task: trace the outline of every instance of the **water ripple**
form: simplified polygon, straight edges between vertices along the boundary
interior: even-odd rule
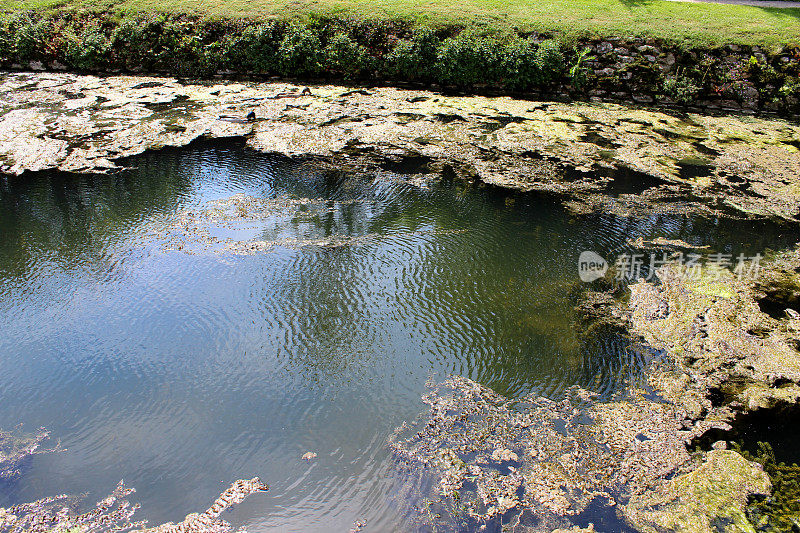
[[[137,489],[144,517],[159,522],[204,509],[232,479],[258,475],[272,486],[268,493],[251,497],[235,510],[231,520],[252,530],[347,531],[356,520],[366,520],[371,530],[402,530],[400,504],[392,501],[393,471],[384,442],[394,428],[419,413],[426,380],[451,373],[472,377],[506,394],[558,396],[575,383],[613,397],[637,381],[650,354],[633,349],[626,340],[611,336],[583,343],[575,333],[570,293],[578,282],[576,263],[581,250],[594,250],[608,259],[631,249],[631,239],[678,238],[731,253],[790,243],[795,237],[784,227],[656,215],[635,219],[607,215],[569,216],[553,199],[447,182],[420,189],[401,176],[353,176],[262,156],[232,142],[147,154],[130,161],[131,171],[110,177],[67,177],[55,174],[10,181],[0,189],[0,324],[0,426],[47,426],[66,450],[36,458],[11,494],[0,494],[0,506],[62,492],[105,494],[122,478]],[[204,228],[220,238],[218,249],[176,250],[164,230],[219,205],[248,207]],[[238,239],[266,243],[242,256],[226,245]],[[311,462],[300,459],[308,450],[318,454]]]

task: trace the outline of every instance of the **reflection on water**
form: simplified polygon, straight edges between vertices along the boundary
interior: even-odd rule
[[[350,176],[268,158],[233,144],[215,144],[142,156],[129,162],[136,168],[114,176],[82,177],[42,174],[0,180],[0,428],[45,426],[61,439],[64,452],[37,457],[23,477],[0,492],[0,506],[60,492],[106,494],[122,478],[136,489],[144,517],[154,521],[175,520],[204,507],[234,479],[261,476],[272,490],[250,498],[232,514],[233,524],[247,524],[249,530],[347,531],[356,520],[365,520],[372,531],[396,529],[400,512],[388,498],[393,474],[385,442],[391,430],[424,409],[419,399],[430,374],[459,373],[511,396],[534,392],[554,397],[575,383],[610,397],[637,378],[643,355],[618,338],[603,338],[583,345],[574,331],[570,293],[577,282],[577,258],[582,250],[594,250],[608,258],[626,250],[628,239],[663,237],[710,245],[713,251],[753,253],[792,242],[791,231],[769,224],[659,216],[631,219],[609,216],[569,216],[555,201],[456,182],[419,188],[400,176]],[[290,208],[250,217],[242,230],[248,240],[273,243],[267,249],[248,254],[170,249],[169,226],[186,213],[196,213],[238,194],[259,204],[289,201]],[[215,239],[230,239],[230,228],[218,228]],[[307,450],[319,454],[311,463],[300,459]]]

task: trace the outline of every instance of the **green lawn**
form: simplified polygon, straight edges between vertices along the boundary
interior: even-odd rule
[[[734,43],[772,46],[800,44],[800,8],[782,9],[727,5],[678,3],[659,0],[318,0],[0,0],[1,10],[36,9],[52,10],[75,9],[96,11],[159,12],[177,12],[198,13],[212,17],[303,17],[313,14],[332,14],[352,15],[363,18],[401,18],[432,25],[468,24],[485,24],[491,27],[516,27],[523,30],[554,31],[570,36],[596,35],[607,36],[649,36],[701,45]]]

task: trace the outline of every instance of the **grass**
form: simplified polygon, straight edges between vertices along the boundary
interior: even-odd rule
[[[0,10],[84,11],[122,13],[143,12],[192,13],[214,18],[307,18],[320,15],[374,19],[400,19],[433,26],[482,25],[489,31],[516,28],[522,31],[557,33],[567,38],[619,36],[624,37],[644,36],[695,46],[732,44],[759,45],[771,48],[800,45],[800,8],[783,9],[713,4],[693,4],[654,0],[343,0],[0,0]]]

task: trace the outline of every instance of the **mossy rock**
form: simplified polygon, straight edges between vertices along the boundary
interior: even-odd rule
[[[625,507],[623,513],[631,524],[642,531],[655,533],[661,531],[690,531],[694,533],[743,532],[756,532],[746,515],[747,499],[756,494],[768,494],[771,489],[770,479],[761,466],[746,459],[740,454],[731,450],[713,450],[708,453],[704,462],[693,471],[676,477],[664,484],[664,490],[654,491],[632,499]]]

